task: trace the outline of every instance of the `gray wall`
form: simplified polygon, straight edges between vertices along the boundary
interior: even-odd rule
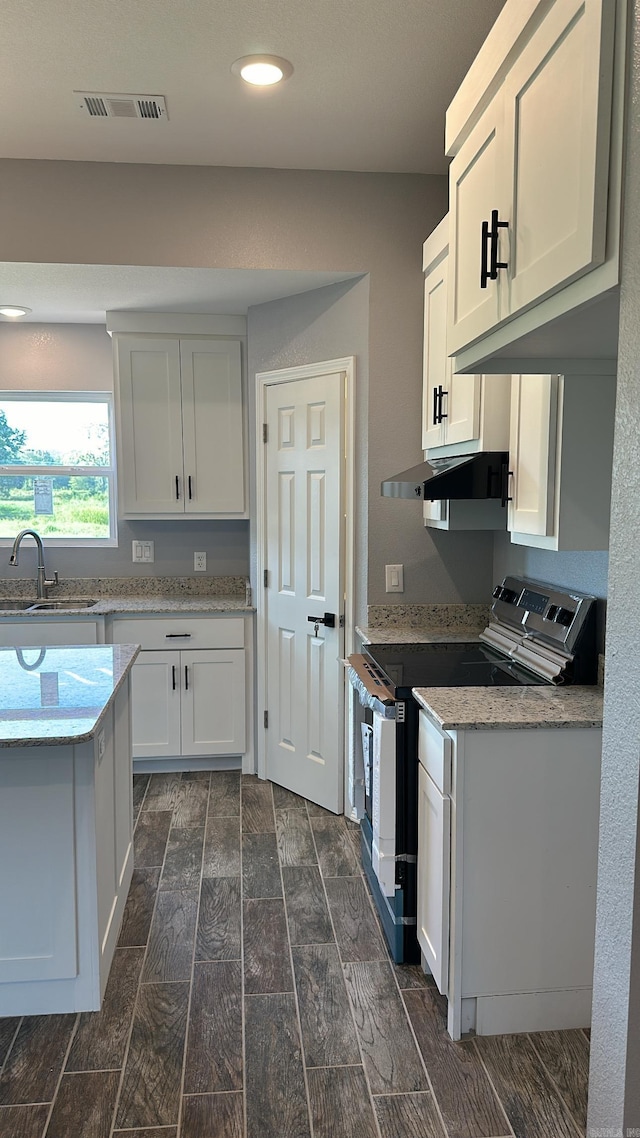
[[[638,441],[640,399],[640,194],[640,0],[631,3],[633,30],[629,54],[631,77],[624,196],[625,203],[622,254],[621,302],[611,530],[604,733],[601,796],[600,839],[588,1132],[628,1134],[640,1125],[640,945],[638,792],[640,771],[640,587],[639,556],[640,512],[640,449]]]
[[[418,462],[421,456],[419,415],[422,361],[422,294],[421,243],[447,211],[447,178],[435,176],[375,174],[5,160],[0,162],[0,208],[3,219],[3,257],[8,261],[347,271],[369,273],[368,415],[358,422],[358,453],[368,456],[368,511],[360,532],[360,548],[368,547],[369,601],[385,601],[382,565],[402,561],[406,567],[406,592],[396,600],[452,601],[485,599],[491,576],[491,541],[489,535],[426,534],[413,504],[384,500],[378,495],[381,478]],[[307,327],[307,350],[330,347],[330,336]],[[281,360],[302,352],[302,339]],[[283,309],[283,333],[288,320]],[[336,312],[328,320],[336,326]]]
[[[213,575],[247,575],[249,567],[249,523],[244,521],[196,522],[121,522],[118,527],[119,546],[115,548],[87,549],[48,549],[46,561],[48,573],[56,569],[62,577],[173,575],[193,575],[193,551],[207,552],[207,573]],[[0,390],[113,390],[112,342],[104,327],[94,325],[28,324],[0,324]],[[34,576],[35,556],[26,543],[18,569],[8,567],[8,556],[0,556],[0,577],[10,579]],[[133,538],[154,540],[155,560],[153,566],[132,564],[131,543]]]

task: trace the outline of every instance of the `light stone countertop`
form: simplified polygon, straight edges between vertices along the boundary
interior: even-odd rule
[[[355,631],[362,639],[363,644],[387,645],[400,644],[445,643],[465,643],[477,641],[481,632],[486,626],[486,622],[481,625],[472,626],[420,627],[410,624],[389,627],[377,628],[365,626],[361,627],[356,626]]]
[[[436,723],[444,730],[480,730],[602,727],[603,687],[575,685],[565,687],[543,686],[490,688],[482,687],[413,688],[413,693],[418,703],[429,711]]]
[[[188,613],[229,613],[252,614],[256,609],[246,604],[244,598],[215,596],[209,597],[183,597],[175,596],[135,597],[131,596],[122,598],[110,597],[103,597],[90,607],[55,609],[0,609],[0,618],[24,618],[48,616],[54,616],[59,619],[69,615],[73,616],[84,615],[89,617],[119,614],[151,614]]]
[[[187,577],[137,576],[139,577],[61,579],[59,585],[50,589],[48,600],[52,602],[83,598],[95,600],[91,607],[66,608],[62,609],[0,608],[0,618],[32,617],[73,615],[103,616],[116,614],[219,613],[252,614],[256,609],[251,603],[251,591],[248,579],[242,577],[224,576]],[[9,606],[12,600],[35,603],[35,581],[30,579],[5,577],[0,580],[0,604]]]
[[[138,645],[86,645],[80,646],[33,647],[20,649],[0,648],[0,748],[44,746],[63,746],[87,741],[96,734],[107,710],[128,673],[139,651]]]

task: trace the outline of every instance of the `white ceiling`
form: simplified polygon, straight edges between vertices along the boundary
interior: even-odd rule
[[[104,324],[106,310],[136,310],[148,312],[212,313],[222,315],[244,315],[250,306],[303,292],[342,280],[354,279],[358,273],[281,270],[225,270],[188,268],[18,263],[0,263],[0,302],[26,305],[34,311],[25,319],[30,322],[91,323]],[[0,316],[0,323],[16,322]]]
[[[403,172],[444,172],[443,141],[445,109],[505,0],[259,0],[30,0],[2,0],[0,22],[0,157],[20,158]],[[165,95],[170,122],[82,118],[73,90]],[[263,51],[290,59],[295,74],[278,89],[250,89],[229,71],[236,57]]]

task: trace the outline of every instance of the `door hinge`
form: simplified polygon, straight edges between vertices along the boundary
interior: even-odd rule
[[[268,574],[269,570],[265,569],[263,575],[263,583],[265,588],[268,588]]]
[[[396,702],[396,722],[400,723],[404,723],[406,718],[406,704],[402,701]]]
[[[266,709],[264,712],[263,718],[263,722],[264,728],[268,728],[269,725],[268,720],[268,712]]]
[[[265,423],[263,423],[263,443],[267,443],[268,441],[268,425],[265,421]]]

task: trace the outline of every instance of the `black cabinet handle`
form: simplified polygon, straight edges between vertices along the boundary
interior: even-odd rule
[[[440,384],[439,389],[439,418],[438,420],[440,424],[444,419],[448,418],[448,414],[442,411],[442,406],[443,396],[450,394],[447,390],[444,390]]]
[[[185,666],[185,690],[189,689],[188,671],[188,667],[186,664]]]
[[[173,633],[165,634],[165,638],[190,638],[192,634],[184,632],[186,633]]]
[[[438,416],[438,388],[434,387],[433,390],[433,425],[438,425],[439,421]]]
[[[188,477],[188,496],[189,500],[192,500],[192,478],[190,474]]]
[[[508,469],[508,463],[501,463],[501,504],[504,508],[510,500],[511,502],[513,497],[509,495],[509,478],[513,476],[513,472]]]
[[[176,666],[172,664],[172,690],[175,691],[176,689]]]
[[[482,289],[486,289],[489,278],[488,259],[489,223],[483,220],[481,232],[481,263],[480,286]]]
[[[180,496],[179,489],[179,477],[177,474],[175,477],[175,482],[176,500],[179,500]]]
[[[483,220],[481,230],[481,262],[480,285],[482,289],[486,288],[489,280],[496,280],[498,276],[498,271],[508,267],[508,263],[498,261],[499,236],[499,229],[509,227],[508,221],[499,221],[499,212],[496,208],[491,213],[491,223]]]
[[[508,262],[498,262],[499,228],[508,228],[509,222],[499,220],[499,210],[493,209],[491,216],[491,245],[490,268],[489,276],[492,280],[496,280],[498,275],[498,270],[503,269],[508,267]]]

